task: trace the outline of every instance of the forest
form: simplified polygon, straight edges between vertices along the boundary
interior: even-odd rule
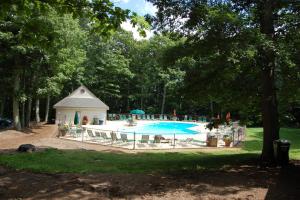
[[[6,0],[0,2],[0,116],[13,119],[16,129],[28,126],[30,121],[50,121],[54,116],[52,105],[82,84],[89,88],[94,94],[110,106],[110,113],[127,113],[132,109],[141,109],[151,114],[172,113],[174,109],[180,114],[215,116],[231,112],[233,117],[244,122],[248,125],[263,126],[265,136],[274,139],[278,138],[279,126],[299,126],[300,91],[299,87],[300,81],[300,9],[298,1],[219,1],[194,1],[150,0],[158,9],[156,16],[139,16],[135,13],[116,7],[109,0],[33,1],[25,1],[17,0],[13,2]],[[155,29],[155,35],[148,40],[134,40],[132,33],[120,28],[120,24],[127,20],[139,29],[140,35],[146,35],[145,29]]]

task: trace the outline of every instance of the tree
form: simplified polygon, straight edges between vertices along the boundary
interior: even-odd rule
[[[136,22],[134,13],[130,16],[130,10],[123,10],[114,6],[111,2],[106,0],[100,1],[97,0],[93,1],[84,0],[76,1],[17,1],[12,2],[5,0],[0,3],[1,39],[0,44],[3,49],[0,62],[2,67],[11,68],[13,71],[14,83],[13,92],[13,111],[14,125],[17,130],[21,128],[19,107],[20,79],[22,71],[30,66],[35,69],[32,71],[38,71],[40,67],[44,65],[47,58],[44,50],[49,48],[53,35],[49,34],[48,30],[51,29],[51,25],[43,15],[54,9],[61,13],[72,13],[76,16],[90,19],[90,24],[92,27],[93,31],[97,31],[101,35],[110,35],[113,30],[119,27],[120,23],[128,18],[131,18],[134,24]],[[31,108],[31,96],[29,99],[29,108]],[[38,69],[33,67],[38,65]]]
[[[279,129],[277,91],[280,90],[276,84],[282,70],[286,71],[284,65],[280,61],[293,63],[293,58],[286,54],[285,61],[279,60],[278,51],[278,47],[285,44],[277,40],[298,27],[299,21],[296,15],[299,11],[295,3],[287,1],[240,1],[236,0],[232,1],[171,1],[149,0],[158,7],[158,13],[154,22],[158,28],[168,32],[176,32],[175,36],[183,36],[187,38],[186,43],[181,46],[181,53],[180,57],[188,56],[192,56],[196,62],[194,66],[189,70],[188,74],[196,74],[199,76],[187,77],[187,82],[191,84],[190,94],[196,91],[204,91],[217,101],[223,103],[227,106],[234,105],[238,108],[249,112],[252,105],[259,107],[257,99],[261,98],[261,109],[264,132],[264,139],[261,160],[262,158],[262,162],[272,163],[274,159],[273,154],[273,141],[279,138]],[[208,84],[204,90],[198,88],[202,86],[193,87],[193,83],[205,80]],[[232,100],[233,93],[241,102],[235,105]],[[254,83],[254,85],[246,85],[242,83]]]

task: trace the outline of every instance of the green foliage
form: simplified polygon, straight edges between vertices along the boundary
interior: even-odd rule
[[[256,124],[260,124],[260,114],[262,90],[261,73],[262,63],[266,63],[268,57],[260,52],[276,52],[276,78],[275,83],[279,99],[279,110],[282,117],[289,112],[292,105],[299,101],[299,88],[295,85],[299,85],[299,59],[295,55],[299,48],[299,25],[299,8],[290,1],[274,3],[274,12],[276,16],[274,37],[270,38],[260,31],[265,28],[260,25],[260,14],[264,12],[259,1],[171,1],[149,0],[160,9],[154,21],[156,28],[164,32],[185,38],[185,42],[170,51],[172,61],[185,59],[186,63],[185,89],[183,90],[186,97],[192,99],[200,106],[211,100],[217,105],[217,112],[229,110],[241,119]]]

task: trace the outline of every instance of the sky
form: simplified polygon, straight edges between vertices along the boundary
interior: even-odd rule
[[[146,14],[155,15],[155,13],[157,10],[157,9],[152,3],[148,2],[145,0],[112,0],[112,1],[115,5],[116,6],[120,7],[124,9],[128,9],[133,11],[142,16],[143,16]]]
[[[148,2],[145,0],[112,0],[115,6],[120,7],[124,9],[128,9],[137,13],[138,15],[143,16],[147,14],[154,15],[157,10],[157,9],[152,3]],[[127,22],[123,22],[121,25],[122,28],[127,31],[131,31],[133,33],[133,37],[137,40],[148,39],[153,36],[153,31],[147,30],[146,31],[147,37],[145,38],[139,35],[137,28],[133,27],[128,20]]]

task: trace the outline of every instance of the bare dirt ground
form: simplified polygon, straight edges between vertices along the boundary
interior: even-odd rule
[[[203,199],[207,200],[218,199],[271,199],[294,200],[299,199],[300,191],[300,162],[283,169],[274,169],[262,170],[255,167],[247,166],[234,168],[230,170],[224,171],[205,172],[161,175],[157,174],[74,174],[52,174],[34,173],[23,171],[15,171],[3,168],[0,168],[0,199],[175,199]]]
[[[0,166],[0,199],[175,199],[264,199],[281,199],[285,200],[290,199],[299,199],[300,195],[300,161],[294,161],[291,165],[285,168],[260,169],[255,166],[237,166],[225,171],[185,172],[181,174],[106,174],[99,173],[95,174],[58,174],[34,173],[27,171],[17,171]],[[29,143],[39,146],[48,146],[65,149],[79,148],[92,149],[100,151],[121,151],[120,149],[103,146],[63,140],[55,138],[57,129],[54,125],[44,125],[23,133],[10,130],[0,132],[0,151],[11,150],[15,150],[20,144]]]

